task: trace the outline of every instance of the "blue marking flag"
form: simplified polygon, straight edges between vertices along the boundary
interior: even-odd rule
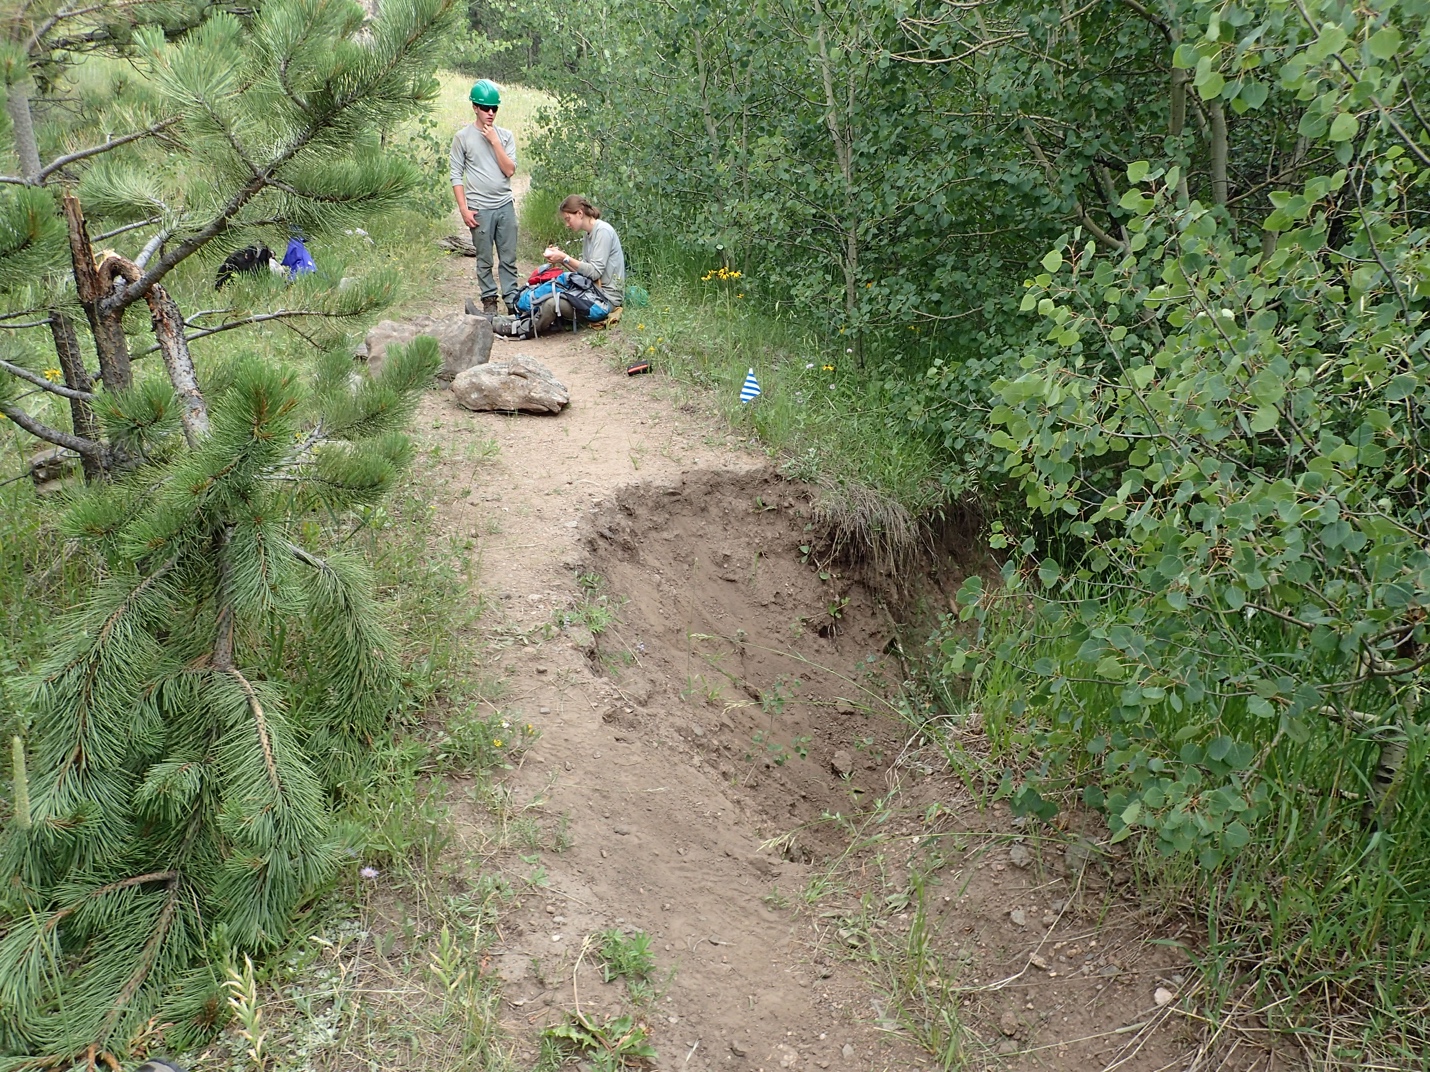
[[[747,403],[760,396],[762,392],[755,375],[753,368],[749,368],[739,395],[741,403]]]

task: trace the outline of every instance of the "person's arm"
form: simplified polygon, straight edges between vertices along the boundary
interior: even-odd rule
[[[483,132],[494,153],[499,168],[505,177],[509,179],[514,175],[516,169],[514,141],[510,154],[503,143],[495,125],[489,127]]]
[[[459,214],[465,226],[471,229],[477,228],[477,218],[475,213],[467,207],[464,185],[465,161],[465,152],[461,144],[459,131],[459,136],[454,136],[450,154],[450,168],[453,191]]]
[[[583,253],[587,259],[581,260],[570,258],[572,271],[585,275],[598,283],[606,273],[614,247],[609,235],[613,233],[601,227],[592,232]]]

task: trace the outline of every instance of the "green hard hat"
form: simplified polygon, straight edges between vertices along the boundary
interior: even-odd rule
[[[470,92],[470,99],[473,104],[494,107],[500,105],[500,96],[498,88],[495,83],[487,79],[481,79],[474,84]]]

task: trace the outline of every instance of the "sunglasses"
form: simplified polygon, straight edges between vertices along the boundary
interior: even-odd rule
[[[492,114],[496,114],[498,110],[498,106],[490,106],[478,104],[475,104],[474,107],[484,112],[487,112]]]

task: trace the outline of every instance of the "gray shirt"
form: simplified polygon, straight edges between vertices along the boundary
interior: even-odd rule
[[[477,130],[474,122],[462,127],[453,138],[450,157],[451,184],[464,187],[467,208],[475,210],[499,208],[514,201],[510,179],[502,173],[495,152],[483,134]],[[508,129],[494,127],[503,148],[514,165],[517,159],[514,137]]]
[[[618,306],[622,304],[625,278],[625,268],[623,252],[618,235],[613,226],[603,220],[597,219],[592,230],[583,236],[582,251],[577,270],[598,282],[604,291]]]

